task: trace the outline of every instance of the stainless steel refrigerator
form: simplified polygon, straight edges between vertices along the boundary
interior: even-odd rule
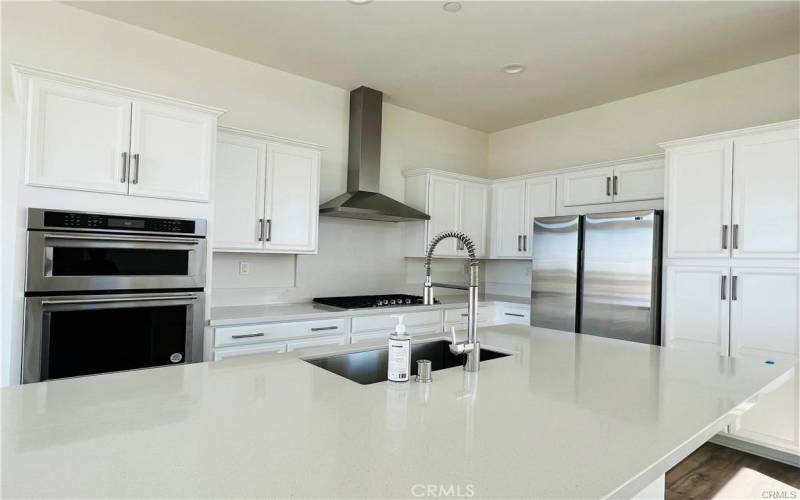
[[[543,217],[534,219],[532,250],[531,325],[553,329],[660,345],[661,255],[662,211],[657,210],[644,210],[574,216]]]

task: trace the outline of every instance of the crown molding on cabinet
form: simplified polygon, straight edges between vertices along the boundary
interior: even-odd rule
[[[674,140],[658,143],[657,145],[664,149],[718,140],[730,139],[744,135],[760,133],[791,128],[800,128],[800,118],[786,121],[756,126],[693,137]]]
[[[491,184],[492,180],[480,177],[472,176],[449,171],[430,168],[413,168],[403,170],[403,175],[407,178],[422,175],[434,175],[451,178],[457,180],[480,183],[483,184]]]
[[[252,130],[220,125],[218,128],[218,132],[229,133],[245,136],[260,140],[271,142],[278,142],[286,144],[300,146],[314,149],[320,151],[326,150],[327,146],[285,137],[277,136],[257,131]]]
[[[42,78],[70,85],[75,85],[85,88],[113,93],[134,99],[144,99],[162,103],[173,104],[218,116],[224,114],[227,110],[220,108],[196,103],[180,99],[134,89],[118,85],[30,66],[19,64],[11,64],[15,91],[17,97],[25,95],[25,89],[22,85],[24,78]]]

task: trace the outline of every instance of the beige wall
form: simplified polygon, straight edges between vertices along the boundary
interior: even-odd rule
[[[658,142],[786,120],[800,117],[800,55],[795,55],[601,105],[504,130],[490,135],[488,170],[490,177],[497,178],[556,168],[643,155],[660,152]]]

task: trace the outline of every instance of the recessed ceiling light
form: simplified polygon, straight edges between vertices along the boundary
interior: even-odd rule
[[[447,12],[453,13],[457,12],[461,10],[462,6],[460,2],[452,1],[448,1],[443,4],[443,9]]]
[[[518,64],[510,64],[505,66],[501,68],[501,71],[507,74],[512,75],[516,75],[521,73],[525,71],[525,66],[521,64]]]
[[[348,0],[350,3],[358,5],[363,5],[371,2],[373,0]]]

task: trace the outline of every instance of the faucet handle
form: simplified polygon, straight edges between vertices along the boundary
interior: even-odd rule
[[[451,340],[451,344],[455,345],[457,342],[455,330],[455,327],[451,327],[450,334]]]

